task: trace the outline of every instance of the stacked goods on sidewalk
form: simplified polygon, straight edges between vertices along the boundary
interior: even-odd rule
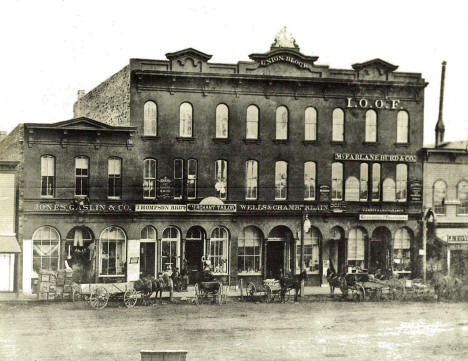
[[[72,294],[72,287],[73,279],[72,281],[73,271],[71,270],[61,270],[57,271],[41,270],[39,274],[38,288],[39,290],[38,295],[38,299],[46,301],[63,300],[71,300]]]

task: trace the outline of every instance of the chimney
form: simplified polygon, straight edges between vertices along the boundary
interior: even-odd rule
[[[435,147],[439,147],[444,141],[445,125],[444,127],[443,118],[443,107],[444,91],[445,75],[446,65],[446,61],[442,61],[441,83],[440,88],[439,111],[438,120],[435,129]]]
[[[78,90],[77,95],[78,100],[79,100],[86,94],[85,90]]]

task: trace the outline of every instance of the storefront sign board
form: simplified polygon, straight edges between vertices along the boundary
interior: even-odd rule
[[[408,215],[406,214],[401,215],[391,214],[360,214],[359,216],[359,220],[380,221],[407,221],[408,219]]]

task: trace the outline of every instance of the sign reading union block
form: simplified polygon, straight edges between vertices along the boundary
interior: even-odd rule
[[[349,160],[350,161],[371,161],[392,162],[416,162],[417,160],[416,155],[398,154],[381,154],[351,153],[334,153],[334,160],[343,161]]]

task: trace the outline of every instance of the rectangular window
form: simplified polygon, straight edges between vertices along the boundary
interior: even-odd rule
[[[193,159],[189,159],[188,161],[187,174],[187,198],[190,199],[195,199],[196,197],[197,191],[196,193],[197,187],[197,160]]]
[[[223,160],[217,160],[215,163],[215,188],[217,197],[223,200],[226,200],[227,196],[227,161]]]
[[[88,173],[89,163],[87,158],[83,157],[75,158],[75,196],[88,196]]]
[[[245,273],[257,273],[261,272],[261,266],[260,262],[261,256],[261,252],[260,241],[255,239],[243,239],[239,240],[238,253],[238,271]]]
[[[119,275],[123,274],[122,248],[123,242],[119,240],[105,240],[101,242],[101,275]]]
[[[287,198],[287,162],[283,161],[278,161],[277,163],[276,161],[275,174],[275,199],[278,200],[286,200]]]
[[[343,164],[339,163],[333,163],[332,166],[332,180],[331,199],[334,200],[342,200],[343,198]]]
[[[223,239],[215,239],[211,238],[210,241],[210,258],[214,273],[227,273],[227,241]]]
[[[368,197],[368,165],[365,163],[361,163],[360,168],[360,195],[359,197],[360,201],[367,201]]]
[[[55,158],[51,156],[42,156],[41,159],[41,196],[46,197],[53,197],[55,189]]]
[[[183,191],[183,183],[184,167],[183,160],[181,159],[175,159],[174,162],[174,199],[182,199]]]
[[[177,241],[175,240],[169,240],[163,239],[161,242],[161,267],[162,267],[161,271],[162,271],[169,269],[173,270],[172,269],[177,266]]]
[[[121,167],[121,159],[115,158],[109,158],[108,161],[108,198],[115,199],[121,199],[122,188]]]
[[[258,177],[258,165],[257,161],[253,160],[249,160],[246,164],[246,199],[249,200],[253,200],[257,199]]]
[[[304,199],[307,200],[315,200],[316,177],[316,170],[315,163],[313,162],[306,162],[304,165]]]
[[[55,271],[58,270],[59,256],[59,244],[58,240],[51,240],[48,239],[44,240],[33,240],[33,270],[38,273],[42,270],[51,270]]]
[[[376,163],[375,162],[372,166],[372,201],[380,201],[380,196],[381,190],[380,192],[381,174],[381,168],[380,164]]]
[[[405,164],[397,164],[396,169],[396,177],[397,181],[396,186],[396,200],[400,202],[405,202],[407,199],[407,181],[408,177],[407,172],[407,165]]]
[[[144,169],[143,192],[143,197],[147,199],[154,199],[156,196],[156,160],[152,159],[144,159]]]

